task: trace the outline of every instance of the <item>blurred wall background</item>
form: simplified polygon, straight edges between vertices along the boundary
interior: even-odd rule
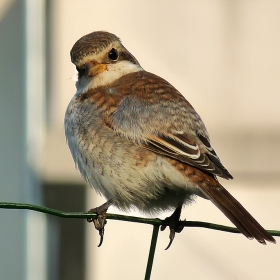
[[[278,218],[280,193],[280,115],[279,111],[280,97],[280,1],[249,0],[143,1],[103,1],[77,0],[19,1],[5,0],[0,6],[0,19],[1,99],[0,122],[2,129],[0,145],[1,161],[1,200],[36,203],[67,211],[84,211],[105,201],[86,187],[75,168],[66,144],[63,129],[64,112],[75,91],[75,69],[70,61],[69,52],[72,46],[81,36],[96,30],[106,30],[116,34],[138,60],[144,69],[163,77],[180,90],[200,114],[210,133],[212,144],[225,165],[235,177],[233,181],[220,180],[227,188],[266,229],[280,229],[280,223]],[[151,226],[112,221],[107,224],[104,245],[97,249],[98,235],[92,226],[83,221],[65,221],[40,214],[34,221],[20,212],[2,211],[0,216],[2,225],[0,243],[5,252],[1,257],[0,271],[4,271],[7,279],[50,279],[58,280],[85,279],[143,279],[152,230]],[[279,245],[262,246],[239,235],[191,228],[178,235],[169,251],[163,251],[168,242],[168,231],[160,233],[152,275],[152,279],[279,279],[278,261],[280,256]],[[226,218],[208,201],[199,198],[196,203],[184,209],[182,218],[230,225]],[[19,241],[19,251],[12,250],[8,256],[6,251],[15,247],[15,240]],[[16,276],[13,259],[16,255],[19,268]],[[23,183],[22,178],[34,178]],[[119,212],[112,208],[109,212]],[[10,238],[15,231],[17,236]],[[12,223],[16,218],[20,222]]]

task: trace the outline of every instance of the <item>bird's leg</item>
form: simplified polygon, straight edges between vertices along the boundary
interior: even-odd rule
[[[171,245],[175,237],[175,233],[179,233],[183,230],[184,226],[182,224],[180,220],[181,210],[182,212],[182,206],[178,207],[177,207],[174,212],[171,216],[166,218],[161,226],[161,231],[165,230],[165,229],[168,225],[170,229],[170,233],[169,238],[170,240],[168,245],[165,250],[167,250]]]
[[[99,232],[100,237],[100,241],[98,247],[100,247],[101,246],[103,242],[104,232],[104,228],[107,222],[106,219],[106,214],[109,207],[113,202],[112,200],[108,200],[107,202],[98,207],[91,209],[87,212],[92,213],[99,215],[96,217],[98,218],[88,218],[87,221],[89,222],[93,222],[95,227]]]

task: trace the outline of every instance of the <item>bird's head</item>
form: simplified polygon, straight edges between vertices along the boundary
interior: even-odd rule
[[[135,58],[121,43],[120,39],[113,34],[103,31],[96,31],[82,37],[75,43],[70,52],[72,64],[75,64],[78,72],[78,81],[76,85],[79,92],[83,92],[87,90],[101,86],[106,86],[127,74],[143,70],[138,62]]]

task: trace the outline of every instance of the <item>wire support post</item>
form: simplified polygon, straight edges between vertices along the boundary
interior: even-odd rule
[[[148,259],[145,276],[144,280],[150,280],[152,268],[153,266],[154,257],[156,248],[157,241],[159,229],[159,225],[153,225],[153,230],[151,242]]]

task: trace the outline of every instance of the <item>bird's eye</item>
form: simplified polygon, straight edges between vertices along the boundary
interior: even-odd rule
[[[112,61],[116,61],[118,58],[119,57],[118,54],[117,50],[114,48],[112,48],[109,53],[108,55],[109,59],[114,60]]]

